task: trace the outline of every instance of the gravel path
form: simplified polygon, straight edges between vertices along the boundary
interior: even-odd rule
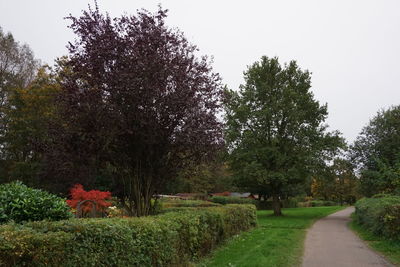
[[[308,230],[305,243],[305,252],[303,258],[303,267],[347,267],[382,266],[394,266],[373,251],[350,230],[347,225],[350,220],[350,214],[354,211],[354,207],[350,207],[330,215],[318,221]]]

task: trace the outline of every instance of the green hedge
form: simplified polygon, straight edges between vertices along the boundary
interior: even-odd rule
[[[256,200],[249,198],[234,197],[218,196],[214,196],[210,198],[210,201],[216,203],[224,205],[229,204],[256,204]]]
[[[384,195],[380,194],[382,195],[377,195],[371,198],[363,198],[356,202],[355,207],[356,207],[355,216],[356,222],[363,226],[367,229],[378,235],[382,235],[388,238],[400,240],[400,196],[388,195]]]
[[[321,200],[310,200],[312,201],[300,202],[298,203],[298,207],[313,207],[330,206],[334,206],[339,204],[333,201]]]
[[[190,200],[172,199],[161,199],[160,201],[162,208],[166,209],[170,208],[185,207],[207,207],[220,206],[219,204],[208,201],[198,200]]]
[[[60,220],[72,217],[69,207],[64,199],[42,190],[30,188],[18,181],[0,185],[0,223],[4,223],[9,221],[13,221],[18,223],[26,221],[46,220]]]
[[[0,227],[0,266],[184,266],[206,254],[223,240],[242,231],[247,230],[256,225],[256,211],[254,205],[227,205],[222,207],[214,207],[195,210],[183,210],[179,212],[172,212],[161,215],[138,218],[74,219],[55,222],[42,221],[26,223],[22,225],[14,224],[7,224]]]

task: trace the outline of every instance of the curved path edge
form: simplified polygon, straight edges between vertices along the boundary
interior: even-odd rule
[[[317,221],[307,232],[304,252],[302,264],[303,267],[347,267],[390,266],[394,266],[376,252],[370,249],[367,244],[362,241],[353,231],[349,229],[348,224],[351,220],[350,216],[354,211],[354,207],[349,207],[345,209],[332,214]]]

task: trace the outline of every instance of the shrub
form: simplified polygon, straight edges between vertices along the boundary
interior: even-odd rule
[[[84,266],[187,266],[190,262],[206,254],[223,240],[242,231],[247,230],[256,225],[256,214],[254,205],[225,205],[227,206],[205,208],[166,213],[162,215],[136,218],[80,219],[73,219],[56,222],[31,222],[23,225],[7,224],[0,227],[0,266],[7,266]]]
[[[218,203],[223,205],[230,204],[256,204],[256,200],[249,198],[232,197],[226,196],[214,196],[209,199],[213,202],[216,203]]]
[[[11,221],[11,220],[20,223],[25,221],[50,220],[60,220],[69,218],[71,215],[69,208],[64,199],[42,190],[30,188],[18,181],[11,183],[0,185],[0,223]]]
[[[161,198],[160,203],[164,209],[174,208],[181,207],[205,207],[220,206],[217,204],[209,201],[197,200],[191,200],[173,199],[162,199]]]
[[[383,235],[391,239],[396,239],[400,240],[400,196],[388,195],[384,195],[380,194],[371,198],[364,198],[357,201],[355,207],[356,207],[355,216],[357,222],[362,225],[369,230],[379,235]]]
[[[88,200],[92,201],[96,203],[96,210],[100,212],[105,212],[106,208],[113,204],[109,201],[106,200],[111,200],[111,193],[107,191],[105,192],[97,190],[93,190],[87,191],[84,190],[82,185],[77,184],[70,190],[71,200],[67,200],[67,204],[72,208],[76,209],[79,203],[83,201]],[[89,213],[93,208],[93,203],[87,202],[82,204],[81,208],[84,213]]]
[[[304,202],[299,202],[298,205],[298,207],[314,207],[329,206],[333,206],[338,205],[337,203],[333,201],[323,200],[312,200]]]

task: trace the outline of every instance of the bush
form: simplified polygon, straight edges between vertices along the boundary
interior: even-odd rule
[[[204,208],[193,210],[183,210],[179,212],[172,212],[161,215],[137,218],[79,219],[73,219],[56,222],[49,222],[45,221],[25,223],[24,225],[8,224],[0,226],[0,266],[85,266],[187,266],[190,262],[206,254],[223,240],[242,231],[247,230],[256,225],[256,214],[254,205],[225,205],[227,206]]]
[[[166,209],[170,208],[185,207],[207,207],[220,206],[217,204],[209,201],[197,200],[191,200],[171,199],[161,199],[160,202],[162,206],[162,208]]]
[[[246,198],[221,196],[214,196],[209,199],[213,202],[216,203],[218,203],[223,205],[230,204],[256,204],[256,200],[250,198]]]
[[[82,215],[84,214],[86,215],[90,213],[94,207],[97,213],[104,213],[107,207],[109,207],[113,204],[110,202],[111,198],[111,193],[107,191],[103,192],[103,191],[96,190],[84,191],[82,184],[75,184],[73,188],[72,187],[70,191],[71,199],[66,201],[69,206],[74,209],[77,209],[79,203],[82,203],[81,208]]]
[[[380,194],[371,198],[363,198],[356,202],[355,207],[356,207],[355,216],[356,222],[363,226],[374,233],[379,235],[383,235],[387,237],[387,238],[400,240],[400,196],[388,195],[384,195]]]
[[[309,201],[303,202],[299,202],[298,205],[298,207],[313,207],[330,206],[334,206],[339,204],[333,201],[323,200],[311,200]]]
[[[69,218],[72,216],[66,203],[65,200],[57,196],[41,190],[30,188],[18,181],[11,183],[0,185],[0,223],[11,221],[18,223],[26,221],[49,220],[60,220]]]

